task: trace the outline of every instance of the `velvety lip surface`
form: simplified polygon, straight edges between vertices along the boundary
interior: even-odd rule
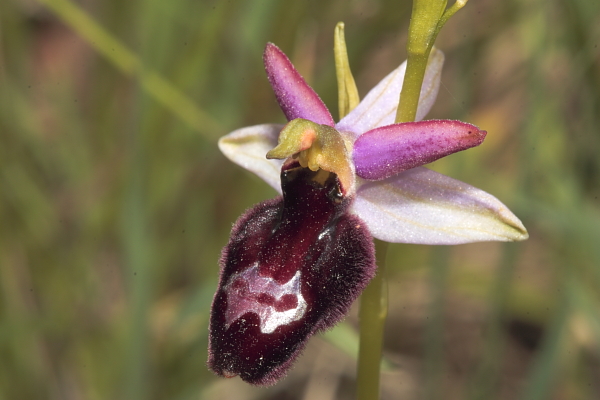
[[[292,163],[289,170],[285,164],[281,175],[283,196],[257,205],[244,214],[235,224],[228,245],[224,248],[221,260],[221,277],[211,311],[209,343],[209,367],[217,374],[228,377],[239,375],[243,380],[256,385],[272,385],[285,374],[313,334],[331,327],[341,319],[376,271],[372,238],[364,223],[349,211],[353,200],[343,196],[339,180],[336,175],[322,170],[315,172]]]

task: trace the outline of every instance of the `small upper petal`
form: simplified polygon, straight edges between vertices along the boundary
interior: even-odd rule
[[[453,153],[479,145],[484,140],[486,133],[473,125],[459,121],[447,120],[429,120],[425,121],[388,125],[366,132],[357,139],[354,145],[353,154],[357,175],[363,178],[371,180],[379,180],[387,178],[409,169],[429,163]]]
[[[384,241],[393,242],[436,245],[441,244],[457,244],[482,241],[514,241],[527,239],[528,234],[520,220],[503,204],[493,196],[481,190],[423,167],[417,167],[380,182],[365,182],[359,187],[354,205],[354,212],[366,222],[373,236]]]
[[[363,133],[378,127],[394,124],[406,68],[406,61],[396,69],[389,74],[371,90],[358,106],[342,119],[336,126],[338,130],[354,134],[354,139]],[[444,60],[443,52],[434,48],[431,53],[423,81],[416,118],[417,121],[423,119],[434,103],[437,96],[441,78],[441,72]]]
[[[278,137],[283,125],[275,124],[264,124],[242,128],[234,131],[219,140],[219,148],[225,156],[235,163],[256,174],[281,194],[280,172],[284,160],[266,159],[265,154],[277,145]]]
[[[335,123],[328,109],[313,89],[308,85],[304,79],[298,72],[285,54],[274,44],[268,43],[265,49],[263,58],[268,78],[271,85],[274,91],[278,102],[288,121],[298,118],[306,119],[319,124],[334,126]]]

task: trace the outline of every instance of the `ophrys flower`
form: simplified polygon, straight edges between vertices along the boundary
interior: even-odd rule
[[[453,244],[489,240],[520,240],[527,237],[526,230],[518,219],[496,198],[478,189],[421,166],[444,156],[480,144],[487,134],[473,125],[458,121],[440,120],[395,124],[394,119],[405,68],[404,63],[380,82],[357,107],[336,124],[326,106],[295,69],[287,57],[274,44],[268,44],[264,56],[267,74],[281,108],[290,122],[284,126],[273,124],[253,126],[235,131],[221,139],[219,147],[231,160],[260,176],[284,196],[260,204],[246,212],[237,222],[221,259],[221,277],[211,314],[209,367],[223,376],[239,376],[252,384],[271,385],[287,371],[312,334],[331,327],[342,317],[376,271],[371,235],[384,241],[427,244]],[[443,54],[434,49],[427,68],[417,115],[421,120],[434,102],[439,85]]]

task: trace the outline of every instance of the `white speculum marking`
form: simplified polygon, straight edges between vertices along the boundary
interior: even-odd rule
[[[301,293],[300,286],[300,270],[285,284],[280,284],[270,277],[264,277],[259,274],[257,261],[253,266],[239,273],[233,275],[224,289],[227,296],[227,309],[225,313],[226,328],[247,312],[254,312],[260,317],[260,329],[262,333],[272,333],[280,326],[289,324],[302,318],[306,312],[307,304]]]

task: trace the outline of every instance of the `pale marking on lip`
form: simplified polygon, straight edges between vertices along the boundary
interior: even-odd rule
[[[224,289],[227,296],[227,309],[225,313],[225,323],[227,328],[243,315],[249,312],[253,312],[259,315],[261,332],[267,334],[272,333],[280,326],[287,325],[302,318],[306,312],[307,304],[300,291],[300,270],[285,284],[280,284],[270,277],[260,276],[257,261],[253,266],[233,275]],[[282,311],[277,311],[274,305],[261,303],[258,298],[262,293],[275,298],[275,303],[279,301],[286,295],[293,295],[297,298],[296,307]]]

